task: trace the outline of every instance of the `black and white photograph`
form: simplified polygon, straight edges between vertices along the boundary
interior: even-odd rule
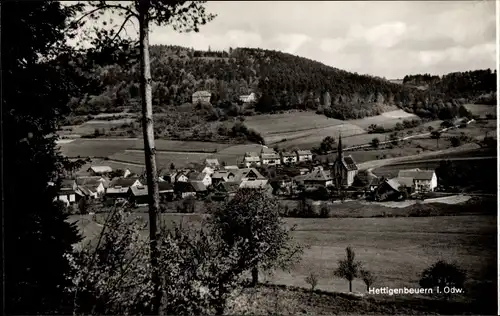
[[[499,315],[498,196],[498,85],[500,0],[394,1],[180,1],[154,0],[102,1],[5,0],[1,2],[1,156],[3,315]]]

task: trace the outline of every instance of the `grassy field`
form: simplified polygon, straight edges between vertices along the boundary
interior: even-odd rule
[[[69,143],[59,145],[62,154],[69,157],[75,157],[79,156],[84,157],[107,157],[124,150],[133,147],[138,146],[143,140],[117,139],[110,140],[88,139],[77,139]]]
[[[375,286],[396,288],[405,287],[418,287],[419,274],[427,267],[439,259],[456,262],[468,272],[466,290],[471,296],[482,283],[496,280],[496,216],[477,216],[408,217],[396,218],[347,218],[307,219],[289,218],[285,219],[288,226],[297,225],[293,234],[297,241],[306,247],[302,260],[290,272],[278,271],[271,275],[262,275],[262,280],[277,284],[307,287],[304,278],[312,272],[319,274],[318,289],[333,291],[348,291],[347,281],[333,277],[333,272],[338,260],[345,256],[345,247],[352,246],[356,252],[357,257],[377,278]],[[72,221],[76,221],[83,234],[89,239],[95,237],[100,231],[101,227],[97,223],[90,221],[88,215],[76,215],[71,217]],[[181,215],[163,214],[163,221],[168,222],[183,222],[188,225],[198,223],[203,215]],[[353,291],[365,292],[365,285],[359,280],[354,280]]]
[[[225,144],[209,142],[189,141],[177,141],[173,140],[155,139],[155,146],[158,151],[175,151],[184,152],[182,151],[191,152],[205,152],[210,153],[222,150],[232,145],[230,144]],[[143,142],[142,142],[129,149],[144,149]]]
[[[377,116],[368,117],[361,119],[347,121],[350,123],[358,126],[364,129],[368,128],[371,124],[375,124],[381,126],[385,128],[390,128],[395,127],[396,123],[401,122],[405,120],[417,119],[418,118],[415,114],[408,113],[402,110],[397,110],[393,111],[389,111]]]
[[[226,162],[226,164],[231,165],[237,164],[237,163],[242,161],[244,156],[245,152],[260,152],[263,146],[256,144],[245,144],[243,145],[235,145],[222,150],[210,156],[218,159],[219,163]]]
[[[497,111],[497,107],[495,105],[475,104],[466,104],[464,105],[473,115],[477,115],[484,116],[487,114],[491,114],[496,115]]]
[[[157,168],[168,168],[172,162],[177,167],[181,167],[189,165],[191,163],[202,163],[204,159],[210,155],[207,153],[193,153],[181,152],[177,153],[169,152],[164,152],[158,151],[156,155]],[[128,150],[111,155],[109,159],[118,161],[123,162],[128,162],[138,164],[144,164],[145,158],[143,150]]]

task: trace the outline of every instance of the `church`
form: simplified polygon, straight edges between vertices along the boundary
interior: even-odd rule
[[[339,134],[338,148],[337,153],[337,157],[333,165],[332,172],[334,183],[336,187],[350,187],[354,181],[354,177],[358,174],[358,168],[354,160],[351,155],[345,156],[343,155],[342,140]]]

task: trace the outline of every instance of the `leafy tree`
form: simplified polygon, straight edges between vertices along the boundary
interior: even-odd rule
[[[432,139],[436,139],[438,149],[439,147],[439,140],[441,137],[441,132],[437,131],[433,131],[432,133],[431,131],[431,137]]]
[[[152,312],[157,315],[161,300],[161,294],[158,274],[157,231],[157,224],[160,205],[159,204],[158,178],[156,164],[154,138],[152,93],[149,39],[150,25],[153,23],[159,26],[171,25],[177,31],[198,31],[200,26],[212,20],[215,16],[211,14],[206,14],[203,2],[174,1],[176,2],[163,1],[137,0],[133,2],[119,4],[109,1],[89,1],[90,11],[83,15],[78,21],[87,16],[94,17],[96,12],[115,11],[123,18],[123,22],[118,31],[96,30],[97,39],[93,42],[97,48],[105,50],[114,45],[114,40],[119,36],[125,25],[132,17],[138,21],[139,35],[140,69],[140,92],[142,103],[142,115],[144,146],[149,203],[150,236],[152,253],[151,260],[153,279],[156,288]]]
[[[371,272],[365,269],[361,269],[360,272],[360,277],[363,281],[365,284],[367,288],[367,291],[369,291],[370,286],[374,283],[375,279],[375,278]]]
[[[370,143],[373,148],[377,149],[379,147],[380,141],[378,138],[374,138],[370,141],[372,142]]]
[[[346,279],[349,283],[349,292],[352,292],[352,282],[355,278],[359,277],[359,273],[362,266],[360,262],[355,260],[355,253],[353,249],[349,245],[346,249],[346,259],[339,260],[337,269],[334,271],[334,275],[340,278]]]
[[[326,136],[322,141],[320,145],[320,152],[325,153],[329,151],[331,151],[335,149],[336,140],[332,137],[330,136]]]
[[[240,245],[238,249],[239,257],[243,262],[250,262],[252,258],[261,257],[250,266],[252,274],[252,284],[257,285],[259,269],[265,271],[271,270],[277,267],[287,268],[298,259],[302,249],[294,243],[289,230],[285,228],[284,223],[280,217],[280,209],[281,205],[277,199],[262,190],[243,189],[238,191],[231,200],[213,214],[212,222],[217,232],[229,247]]]
[[[435,129],[431,126],[428,126],[427,130],[430,132],[431,132]]]
[[[318,283],[318,276],[316,273],[312,272],[305,278],[305,282],[311,286],[311,292],[313,292],[316,287]]]
[[[455,264],[446,262],[441,260],[435,263],[423,271],[419,283],[420,286],[426,288],[434,288],[438,287],[442,293],[445,287],[463,288],[464,283],[466,279],[466,272],[460,268]]]
[[[451,144],[453,147],[457,147],[461,145],[461,139],[459,137],[453,136],[455,137],[451,137],[450,140]]]
[[[67,218],[59,204],[54,202],[59,185],[57,177],[62,171],[62,157],[58,154],[55,143],[56,125],[62,115],[68,112],[67,105],[71,97],[76,96],[79,89],[87,87],[86,80],[81,80],[78,65],[68,63],[69,56],[82,56],[65,45],[66,40],[75,35],[75,28],[68,25],[68,19],[82,7],[71,5],[64,7],[58,2],[45,1],[27,2],[6,1],[2,3],[2,28],[11,31],[3,32],[2,77],[5,84],[2,94],[2,129],[8,132],[8,136],[2,138],[2,163],[5,167],[2,175],[9,186],[3,187],[4,237],[4,310],[6,314],[70,314],[70,299],[64,292],[72,272],[64,255],[72,251],[72,245],[82,240],[75,225],[67,222]],[[48,186],[49,181],[56,182],[56,186]]]

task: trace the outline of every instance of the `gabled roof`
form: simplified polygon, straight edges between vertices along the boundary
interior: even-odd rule
[[[262,159],[278,159],[281,157],[276,153],[262,153],[261,155]]]
[[[330,173],[322,169],[318,169],[314,170],[310,173],[305,176],[304,181],[327,181],[332,180],[332,177]]]
[[[401,185],[403,185],[407,187],[412,187],[413,185],[413,178],[409,177],[398,177],[393,179],[398,182]]]
[[[79,185],[94,185],[98,186],[101,182],[102,183],[106,182],[106,180],[99,176],[95,176],[91,177],[80,177],[76,179],[76,184]]]
[[[258,159],[259,155],[257,152],[246,152],[244,156],[247,157],[257,157]]]
[[[259,179],[264,178],[259,172],[257,169],[253,168],[242,168],[244,169],[239,169],[238,172],[235,172],[236,178],[240,179],[247,178],[255,178]]]
[[[184,192],[182,193],[189,192],[196,192],[195,188],[193,187],[192,182],[178,182],[174,184],[175,191],[180,192]]]
[[[350,171],[358,170],[358,168],[353,158],[349,155],[350,156],[344,156],[343,159],[343,163],[347,170]]]
[[[192,186],[196,192],[201,192],[206,191],[206,186],[202,183],[204,182],[198,181],[190,181],[190,182]]]
[[[309,150],[297,150],[297,153],[299,156],[312,155],[312,152]]]
[[[96,173],[107,173],[112,172],[112,168],[109,166],[92,166],[88,169]]]
[[[148,195],[148,188],[147,186],[139,185],[141,186],[136,186],[130,187],[131,194],[135,196],[144,196]]]
[[[188,179],[191,181],[201,181],[206,177],[206,173],[194,172],[192,172],[188,174]]]
[[[412,178],[416,180],[431,180],[434,174],[434,170],[422,170],[418,168],[414,168],[416,169],[410,169],[400,170],[398,173],[398,177],[401,177]]]
[[[240,184],[240,188],[245,188],[252,189],[263,188],[268,184],[268,180],[266,179],[256,179],[254,180],[250,180],[244,181]]]
[[[402,185],[395,179],[389,179],[391,180],[387,180],[386,183],[393,189],[397,191],[399,191],[399,187]]]
[[[75,180],[69,179],[63,179],[61,182],[61,189],[68,188],[73,188],[73,186],[75,182]]]
[[[174,190],[174,188],[172,184],[167,182],[159,182],[158,185],[159,191],[160,193],[167,192],[173,192]]]
[[[139,178],[133,178],[127,177],[129,178],[116,178],[112,180],[109,186],[111,188],[119,186],[120,187],[129,187],[133,185]]]
[[[224,169],[227,170],[235,170],[239,169],[239,167],[235,165],[227,165],[229,166],[225,166]]]
[[[282,152],[281,155],[283,157],[296,157],[296,154],[292,152]]]
[[[432,180],[432,178],[435,172],[432,170],[422,170],[417,173],[417,175],[413,178],[416,180],[428,180],[428,181]]]
[[[415,168],[413,169],[409,169],[399,170],[398,175],[398,177],[408,177],[413,178],[420,170],[419,168]]]
[[[68,195],[75,194],[75,190],[71,189],[61,189],[63,190],[59,190],[58,195]]]
[[[229,193],[233,193],[237,191],[239,189],[240,185],[239,183],[231,182],[221,182],[217,187],[218,190],[223,191]]]

